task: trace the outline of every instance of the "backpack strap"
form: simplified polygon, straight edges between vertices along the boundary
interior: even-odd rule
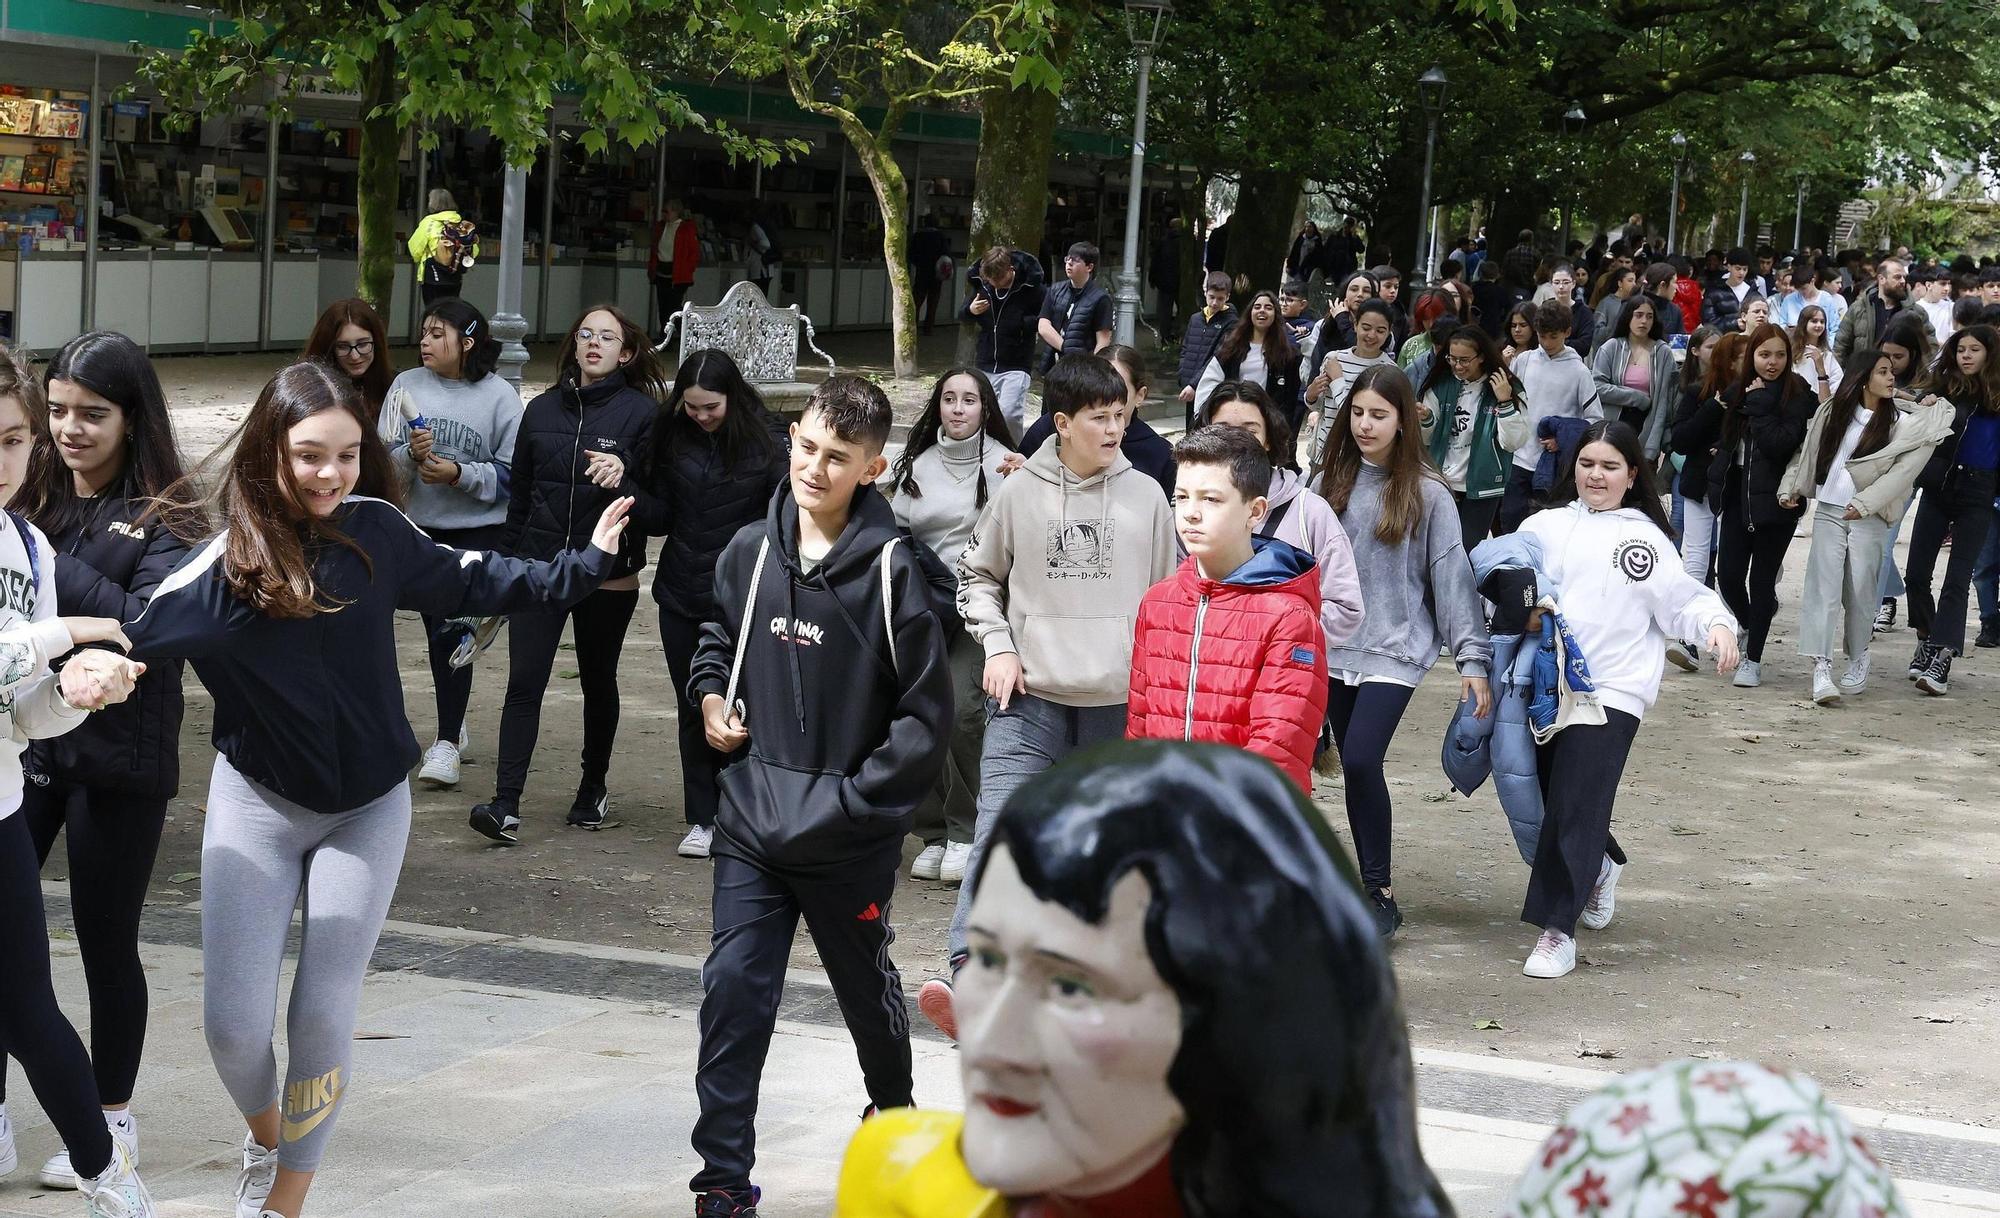
[[[1287,500],[1270,511],[1262,528],[1258,531],[1258,535],[1267,538],[1274,538],[1276,530],[1288,512],[1294,500]]]
[[[41,589],[41,573],[39,563],[39,548],[33,531],[22,515],[11,509],[7,509],[7,514],[19,534],[28,558],[32,585],[38,596]]]
[[[760,542],[736,642],[736,646],[725,694],[725,708],[733,710],[736,705],[741,673],[747,648],[747,641],[755,612],[759,587],[769,548],[769,539],[767,535]]]
[[[884,623],[893,669],[900,679],[900,665],[895,646],[893,616],[892,559],[894,550],[901,537],[895,537],[886,542],[881,550],[879,564]]]

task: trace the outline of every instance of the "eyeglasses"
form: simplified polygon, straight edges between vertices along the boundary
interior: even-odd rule
[[[333,344],[332,350],[338,356],[343,358],[353,355],[371,355],[374,348],[374,342],[371,338],[352,342],[337,342]]]
[[[1465,367],[1479,364],[1479,355],[1466,355],[1448,354],[1446,358],[1448,363],[1454,367]]]
[[[587,328],[577,330],[575,337],[578,345],[586,345],[594,339],[606,346],[621,345],[623,340],[623,333],[619,330],[611,330],[593,331]]]

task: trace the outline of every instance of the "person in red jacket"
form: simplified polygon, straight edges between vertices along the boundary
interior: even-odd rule
[[[678,311],[692,283],[701,255],[697,223],[685,215],[684,201],[676,197],[666,199],[662,217],[655,229],[648,264],[648,275],[655,289],[659,313],[658,319],[663,331],[669,318]]]
[[[1319,579],[1314,556],[1286,542],[1257,535],[1267,513],[1272,466],[1262,443],[1245,428],[1219,424],[1198,430],[1176,445],[1175,524],[1189,556],[1173,575],[1150,588],[1142,600],[1135,629],[1126,736],[1216,742],[1244,747],[1279,766],[1309,794],[1313,755],[1327,704],[1326,655],[1321,641]]]

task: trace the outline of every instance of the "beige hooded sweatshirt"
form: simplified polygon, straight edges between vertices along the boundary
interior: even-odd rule
[[[1060,461],[1057,444],[1045,444],[989,501],[960,560],[958,606],[968,632],[982,644],[986,657],[1017,653],[1029,695],[1060,704],[1085,708],[1123,704],[1128,694],[1134,623],[1142,596],[1155,583],[1172,575],[1177,556],[1170,506],[1155,483],[1120,454],[1104,473],[1081,480]]]

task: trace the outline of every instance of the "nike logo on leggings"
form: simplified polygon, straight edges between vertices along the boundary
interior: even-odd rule
[[[344,1091],[340,1068],[336,1068],[323,1075],[288,1085],[284,1118],[281,1123],[281,1136],[284,1141],[295,1142],[304,1138],[331,1115]]]

